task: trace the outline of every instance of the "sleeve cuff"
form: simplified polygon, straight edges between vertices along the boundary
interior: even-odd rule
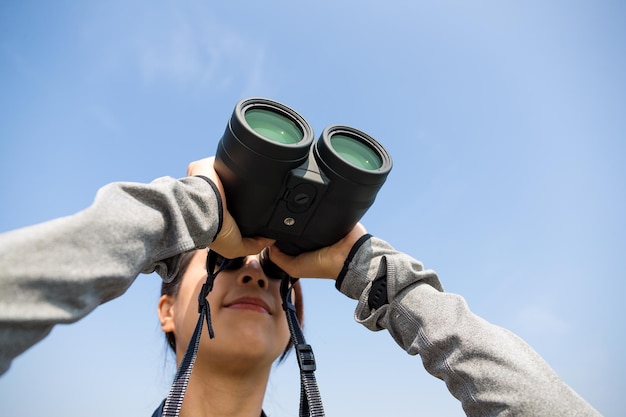
[[[216,196],[217,203],[218,209],[218,225],[217,230],[213,239],[213,242],[219,234],[221,230],[223,223],[223,204],[220,191],[215,183],[209,178],[205,176],[201,175],[196,175],[194,176],[204,180],[210,185],[214,192]]]

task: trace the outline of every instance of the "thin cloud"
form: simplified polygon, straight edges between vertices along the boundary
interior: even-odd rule
[[[217,23],[206,10],[192,16],[174,12],[174,18],[167,19],[168,28],[155,28],[145,27],[136,36],[134,47],[138,62],[141,78],[145,83],[170,82],[195,88],[225,90],[238,83],[246,90],[253,89],[263,83],[265,48],[261,40],[249,38],[233,29]]]

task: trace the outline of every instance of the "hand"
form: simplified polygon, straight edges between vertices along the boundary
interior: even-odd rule
[[[270,257],[272,261],[290,275],[294,277],[323,278],[337,279],[352,248],[359,238],[366,234],[366,229],[362,224],[358,223],[344,238],[334,244],[315,251],[306,252],[295,256],[290,256],[284,253],[273,244],[270,248]]]
[[[239,229],[234,219],[227,209],[225,194],[221,181],[214,168],[214,157],[210,157],[190,163],[187,170],[187,176],[201,175],[206,176],[214,182],[219,190],[222,202],[223,212],[223,220],[222,227],[219,234],[209,246],[213,250],[225,257],[232,258],[260,253],[264,248],[273,244],[275,240],[261,237],[242,237]]]

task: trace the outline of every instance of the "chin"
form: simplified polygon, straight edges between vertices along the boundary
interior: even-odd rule
[[[215,333],[215,338],[211,340],[200,349],[204,352],[205,357],[215,359],[224,363],[229,362],[240,364],[267,363],[271,364],[281,355],[287,343],[286,339],[283,344],[277,343],[273,340],[268,340],[267,334],[259,334],[258,328],[247,331],[238,331],[234,335],[232,331],[227,337],[222,333],[221,337],[216,328]]]

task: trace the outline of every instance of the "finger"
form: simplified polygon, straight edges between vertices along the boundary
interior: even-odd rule
[[[187,176],[200,175],[206,175],[213,178],[213,166],[215,157],[209,157],[207,158],[201,159],[190,163],[187,168]]]
[[[277,246],[273,245],[270,248],[270,259],[290,275],[294,277],[307,278],[336,278],[333,274],[332,268],[327,265],[327,259],[324,255],[326,248],[315,251],[302,253],[296,256],[291,256],[284,253]]]

